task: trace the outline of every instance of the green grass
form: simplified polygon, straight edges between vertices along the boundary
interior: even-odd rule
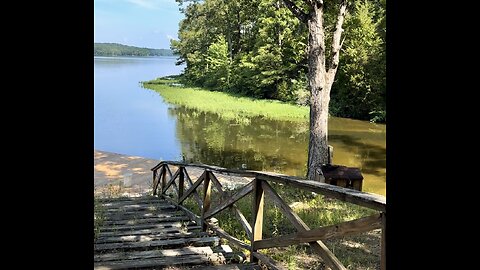
[[[311,229],[335,224],[375,214],[374,210],[328,198],[324,196],[278,184],[271,183],[272,186],[282,198],[300,217]],[[377,269],[379,265],[379,250],[373,250],[379,246],[379,235],[360,234],[356,236],[330,239],[324,242],[348,269]],[[303,245],[295,245],[287,247],[262,250],[267,256],[283,264],[289,269],[325,269],[322,261],[307,245]],[[271,238],[296,232],[296,230],[286,218],[279,208],[275,206],[268,197],[265,197],[263,238]],[[218,220],[220,227],[228,233],[246,243],[250,245],[250,240],[232,211],[225,210],[213,216]],[[234,203],[245,216],[247,220],[251,220],[251,206],[252,198],[250,194]],[[190,198],[185,201],[184,206],[193,210],[196,214],[200,214],[199,206]],[[214,187],[212,191],[212,205],[217,205],[220,199],[219,194]],[[227,190],[228,198],[237,190]],[[238,250],[234,246],[230,245],[234,250]],[[248,255],[248,251],[242,250]]]
[[[118,198],[122,196],[123,189],[121,185],[113,184],[109,184],[102,187],[96,187],[94,197],[94,241],[96,241],[101,230],[101,228],[105,219],[105,208],[102,204],[100,200],[110,198]]]
[[[180,82],[172,77],[164,77],[143,83],[144,87],[158,92],[166,101],[170,103],[217,114],[221,117],[229,120],[234,119],[240,122],[248,122],[250,117],[261,117],[273,120],[281,120],[297,122],[308,122],[309,112],[309,107],[295,105],[273,100],[256,99],[247,97],[242,97],[227,93],[210,91],[206,89],[181,86],[174,86]]]
[[[103,223],[104,219],[104,208],[98,200],[96,197],[94,200],[94,240],[96,240],[100,232],[100,229]]]

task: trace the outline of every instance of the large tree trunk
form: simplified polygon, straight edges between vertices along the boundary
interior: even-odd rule
[[[327,139],[328,133],[328,113],[331,84],[327,83],[326,69],[325,64],[325,48],[323,18],[323,6],[319,7],[315,6],[308,21],[309,34],[308,47],[308,64],[309,68],[308,77],[308,82],[311,94],[310,101],[310,125],[307,178],[310,180],[316,180],[316,170],[321,168],[321,164],[327,163],[328,159],[328,143]]]
[[[290,0],[283,0],[286,7],[302,22],[307,24],[309,29],[308,52],[308,83],[311,95],[310,100],[310,129],[309,140],[308,163],[307,179],[312,180],[324,180],[324,177],[318,177],[317,172],[321,170],[321,165],[328,163],[328,117],[330,96],[330,92],[338,66],[340,50],[342,46],[343,41],[340,40],[343,31],[342,26],[346,12],[347,0],[341,0],[335,29],[333,36],[331,52],[331,58],[327,67],[325,51],[325,32],[323,22],[323,0],[304,0],[303,2],[310,7],[310,11],[306,13]]]

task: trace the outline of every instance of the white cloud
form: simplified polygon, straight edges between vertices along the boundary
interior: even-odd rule
[[[170,4],[174,3],[175,5],[175,1],[173,0],[125,0],[128,2],[135,5],[148,9],[160,9],[161,6],[165,4]]]
[[[168,34],[166,36],[168,40],[176,40],[176,38]]]

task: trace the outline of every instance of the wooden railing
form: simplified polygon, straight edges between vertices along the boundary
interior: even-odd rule
[[[162,161],[152,169],[153,173],[153,194],[157,196],[157,191],[160,186],[159,195],[177,205],[187,213],[189,217],[201,224],[204,231],[209,228],[236,246],[250,251],[250,260],[254,262],[261,261],[272,269],[283,269],[278,263],[258,252],[258,250],[307,243],[318,253],[328,267],[334,270],[347,269],[327,247],[322,241],[334,237],[346,236],[378,229],[382,229],[381,244],[381,256],[380,261],[381,269],[385,270],[385,248],[386,200],[384,196],[363,192],[276,173],[229,169],[201,164],[194,164],[172,161]],[[292,187],[310,191],[340,200],[373,209],[380,212],[377,214],[329,226],[311,229],[303,221],[277,193],[270,183],[278,183]],[[262,239],[264,198],[271,200],[294,226],[297,232],[273,238]],[[212,217],[227,208],[231,208],[250,240],[250,244],[244,242],[229,234],[219,227]],[[247,177],[251,177],[254,179],[231,195],[226,193],[214,173]],[[236,206],[236,202],[250,193],[252,194],[252,219],[250,223]],[[201,214],[197,215],[189,209],[182,205],[187,198],[193,198],[199,206]],[[193,183],[185,167],[203,169],[203,173]],[[212,196],[212,184],[218,190],[219,196],[217,205],[211,208]],[[176,199],[167,196],[166,192],[172,185],[176,192]],[[203,189],[202,196],[196,191],[203,182]],[[177,166],[177,170],[172,174],[169,165]],[[169,177],[167,183],[167,173]]]

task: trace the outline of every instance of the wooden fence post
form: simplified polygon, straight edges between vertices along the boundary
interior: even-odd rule
[[[178,195],[178,201],[181,206],[180,199],[181,198],[182,198],[184,190],[184,169],[186,169],[182,166],[180,166],[179,169],[180,170],[179,177]]]
[[[386,240],[385,236],[386,232],[386,213],[384,212],[382,212],[382,218],[381,245],[381,259],[380,266],[381,270],[386,270]]]
[[[262,239],[263,219],[264,197],[264,191],[262,185],[262,180],[255,178],[253,187],[252,212],[252,222],[251,226],[252,228],[251,251],[250,258],[250,262],[258,262],[257,258],[253,256],[253,252],[258,251],[254,247],[254,241]]]
[[[161,182],[161,194],[163,194],[167,191],[165,189],[164,191],[166,184],[166,173],[168,164],[167,166],[165,163],[164,168],[162,171]]]
[[[204,187],[203,202],[203,206],[201,214],[202,214],[202,231],[206,232],[207,228],[207,224],[206,224],[204,219],[205,217],[205,213],[210,209],[211,201],[211,188],[212,184],[210,180],[210,175],[209,171],[205,170],[205,177],[203,183]]]
[[[153,178],[152,182],[153,196],[157,195],[156,194],[156,192],[158,185],[156,185],[156,181],[155,181],[157,174],[157,170],[159,169],[157,169],[153,171]],[[160,179],[159,180],[160,182]]]
[[[333,162],[333,146],[329,145],[328,146],[328,164],[332,164]]]

